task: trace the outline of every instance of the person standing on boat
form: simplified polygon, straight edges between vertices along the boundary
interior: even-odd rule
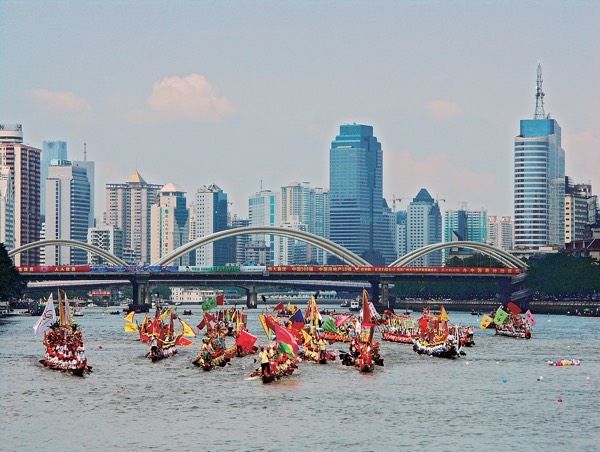
[[[153,357],[157,355],[158,353],[158,340],[156,336],[154,335],[153,335],[151,343],[151,356]]]
[[[324,335],[321,335],[317,345],[318,345],[319,351],[319,360],[325,360],[326,358],[326,342],[324,338]]]
[[[265,349],[265,347],[261,345],[260,348],[259,357],[261,365],[261,371],[262,375],[269,375],[269,358],[268,353]]]

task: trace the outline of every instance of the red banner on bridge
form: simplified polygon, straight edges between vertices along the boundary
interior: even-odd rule
[[[459,274],[520,274],[522,270],[517,268],[491,268],[469,267],[398,267],[376,266],[363,266],[359,267],[343,266],[267,266],[266,268],[269,273],[355,273],[376,274],[389,273],[393,274],[413,273]]]

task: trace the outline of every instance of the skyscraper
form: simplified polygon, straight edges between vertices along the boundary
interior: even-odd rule
[[[90,183],[87,177],[87,169],[75,166],[71,162],[63,160],[52,160],[50,165],[45,183],[46,202],[45,223],[45,239],[63,239],[74,240],[86,243],[88,236],[90,204]],[[85,265],[88,261],[87,253],[84,249],[54,245],[46,247],[44,257],[44,265]]]
[[[151,262],[155,262],[181,246],[189,242],[189,212],[186,203],[185,191],[180,187],[174,184],[168,183],[160,190],[157,203],[151,206]],[[173,265],[189,265],[189,254],[186,255],[173,262]]]
[[[150,208],[156,201],[161,185],[147,183],[136,170],[125,184],[106,184],[106,224],[114,226],[123,231],[123,259],[133,265],[146,265],[150,263],[151,251],[151,235]]]
[[[340,125],[340,133],[332,143],[330,151],[330,239],[336,243],[345,247],[375,265],[389,264],[396,258],[394,243],[395,220],[383,197],[383,154],[381,145],[373,135],[373,126],[356,124]],[[387,209],[388,215],[383,213]]]
[[[124,259],[123,252],[123,232],[122,230],[111,225],[100,224],[88,230],[88,239],[87,243],[107,251],[120,259]],[[101,265],[106,263],[105,259],[96,254],[88,253],[88,261],[89,265]]]
[[[193,216],[193,237],[190,237],[191,240],[209,235],[213,233],[227,230],[228,212],[228,206],[227,195],[221,188],[214,184],[200,188],[196,190],[193,208],[195,212]],[[195,258],[195,265],[210,266],[215,265],[219,266],[230,262],[230,244],[229,239],[222,239],[217,241],[203,246],[196,249]]]
[[[89,222],[89,227],[93,227],[95,224],[95,162],[87,159],[87,147],[85,142],[84,145],[84,151],[83,160],[73,160],[73,166],[76,166],[85,168],[87,172],[87,177],[90,183],[90,201]]]
[[[444,242],[447,243],[454,241],[471,241],[481,243],[486,243],[488,239],[488,222],[487,211],[484,209],[468,209],[466,203],[462,203],[457,209],[451,209],[444,212]],[[458,254],[467,255],[473,254],[471,250],[461,249]],[[446,249],[444,251],[445,259],[448,259],[454,250]]]
[[[21,124],[13,125],[0,124],[0,167],[9,167],[13,184],[14,206],[14,247],[17,248],[23,245],[40,240],[40,149],[23,144],[23,133]],[[39,247],[16,255],[14,261],[15,265],[39,265]]]
[[[442,242],[442,218],[438,202],[432,198],[426,189],[422,188],[417,195],[407,206],[407,253],[429,245]],[[427,266],[438,267],[442,265],[442,251],[435,251],[424,256],[414,261],[410,266]]]
[[[14,201],[13,186],[10,168],[6,166],[0,166],[0,243],[4,243],[4,244],[8,251],[14,248]]]
[[[596,196],[592,195],[592,184],[574,183],[572,179],[567,176],[565,180],[565,243],[584,240],[586,227],[595,223],[596,215]]]
[[[280,226],[281,220],[280,194],[269,190],[261,190],[255,193],[249,198],[249,226]],[[276,241],[274,235],[257,234],[253,234],[248,244],[247,257],[259,264],[273,265],[275,253]]]
[[[67,143],[64,141],[43,141],[42,146],[42,150],[40,164],[40,177],[41,181],[40,190],[40,209],[41,221],[44,222],[46,201],[45,196],[46,191],[45,182],[48,175],[48,168],[51,164],[52,161],[67,161],[68,159]]]
[[[538,65],[537,76],[536,105],[534,119],[520,121],[520,134],[514,139],[514,241],[515,249],[526,250],[537,250],[544,247],[563,248],[565,241],[564,210],[565,184],[565,153],[561,146],[561,129],[557,122],[545,115],[543,99],[541,65]]]
[[[513,249],[514,223],[512,217],[508,216],[504,216],[500,219],[496,216],[488,216],[488,238],[487,243],[491,245],[506,251]]]

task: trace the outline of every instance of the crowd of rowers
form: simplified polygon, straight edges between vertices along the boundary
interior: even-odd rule
[[[87,359],[83,342],[82,332],[78,329],[76,323],[69,327],[60,326],[58,322],[50,326],[44,335],[44,343],[46,350],[44,364],[51,367],[63,370],[90,369],[87,365]]]

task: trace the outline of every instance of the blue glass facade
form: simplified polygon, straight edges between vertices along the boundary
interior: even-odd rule
[[[520,135],[515,137],[514,154],[514,245],[516,249],[537,249],[548,246],[564,247],[564,233],[565,161],[565,153],[561,146],[561,128],[555,120],[549,119],[520,120]]]
[[[366,259],[373,264],[391,263],[395,258],[393,217],[383,214],[386,206],[383,196],[382,146],[373,135],[373,126],[356,124],[340,125],[340,133],[332,143],[330,151],[330,236],[331,240],[343,246]]]

